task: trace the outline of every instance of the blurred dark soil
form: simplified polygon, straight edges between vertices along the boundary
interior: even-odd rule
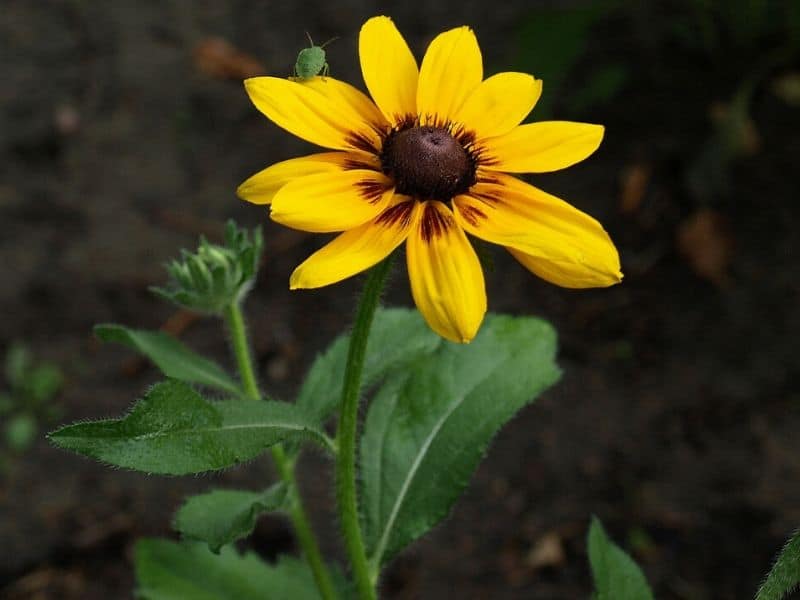
[[[612,289],[574,292],[540,282],[499,251],[486,281],[492,311],[543,316],[556,324],[561,337],[563,381],[504,429],[450,519],[400,557],[385,576],[386,598],[585,598],[592,589],[584,541],[589,517],[594,513],[643,566],[660,599],[749,599],[788,534],[800,524],[800,310],[800,208],[797,172],[800,143],[798,113],[761,85],[754,98],[752,116],[761,142],[759,150],[735,161],[728,193],[700,199],[688,190],[685,176],[711,132],[710,105],[729,100],[740,80],[739,62],[718,65],[675,50],[640,45],[622,20],[595,27],[587,56],[565,84],[565,97],[591,71],[595,55],[624,59],[632,74],[617,98],[582,115],[554,114],[606,124],[607,138],[594,157],[564,172],[531,179],[603,221],[620,248],[626,280]],[[268,73],[288,76],[307,29],[317,39],[342,36],[328,48],[333,77],[360,82],[355,39],[361,22],[380,11],[392,15],[419,57],[435,32],[467,22],[476,28],[489,73],[515,63],[517,29],[529,6],[524,2],[405,5],[365,6],[361,3],[42,1],[4,0],[0,18],[0,315],[0,353],[15,339],[64,368],[69,382],[60,398],[67,420],[119,415],[159,374],[118,347],[101,346],[91,337],[91,325],[104,321],[158,329],[176,312],[146,291],[165,279],[161,265],[182,247],[193,248],[199,233],[219,237],[225,218],[265,225],[267,257],[247,307],[262,384],[276,396],[290,398],[311,360],[347,323],[361,278],[314,292],[289,292],[290,270],[325,240],[274,226],[263,209],[240,202],[233,193],[238,182],[272,162],[308,152],[309,148],[266,121],[250,104],[240,83],[199,71],[192,50],[210,36],[221,36],[262,63]],[[12,599],[102,599],[131,597],[131,544],[144,535],[170,536],[170,516],[185,495],[219,484],[259,486],[272,475],[265,460],[224,474],[166,479],[110,470],[40,443],[16,459],[0,481],[0,597]],[[327,461],[311,454],[303,461],[303,485],[327,553],[339,557]],[[267,558],[295,548],[287,523],[272,517],[261,520],[252,545]],[[227,349],[218,322],[199,320],[182,332],[184,342],[225,362]],[[411,305],[406,274],[398,268],[387,299],[390,304]],[[700,210],[713,210],[717,225],[680,236],[681,229]],[[703,252],[719,252],[713,277],[695,265]]]

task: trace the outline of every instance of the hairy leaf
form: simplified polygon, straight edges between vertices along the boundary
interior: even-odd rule
[[[403,368],[436,349],[444,341],[430,330],[416,310],[398,308],[386,309],[379,308],[376,312],[366,351],[365,363],[362,375],[362,389],[368,389],[389,372]],[[337,338],[322,355],[315,360],[302,386],[297,399],[297,405],[310,412],[321,425],[336,411],[341,397],[343,379],[350,338],[348,334]],[[289,451],[293,455],[298,448],[290,444]]]
[[[373,399],[366,421],[361,447],[362,510],[365,539],[373,569],[444,518],[469,480],[493,436],[520,409],[558,379],[559,371],[554,362],[556,336],[551,326],[538,319],[488,316],[478,336],[468,345],[443,343],[432,353],[419,359],[407,369],[393,373]]]
[[[262,514],[269,511],[281,510],[287,507],[287,486],[282,482],[274,485],[265,491],[257,492],[241,490],[214,490],[191,497],[180,507],[175,516],[174,528],[186,538],[205,541],[213,552],[218,553],[221,547],[247,536],[253,531],[257,518]]]
[[[608,537],[601,523],[597,518],[593,516],[588,536],[588,546],[589,556],[595,587],[595,600],[652,600],[653,596],[649,586],[642,572],[632,559],[612,541]]]
[[[137,330],[114,324],[95,325],[94,332],[100,340],[119,343],[135,350],[152,360],[165,376],[190,383],[195,383],[212,387],[237,395],[242,394],[239,385],[217,364],[195,353],[178,341],[164,332]]]
[[[273,565],[266,564],[253,553],[240,554],[232,547],[224,547],[219,555],[211,553],[204,543],[179,543],[156,539],[142,539],[135,546],[135,568],[138,585],[137,596],[143,600],[317,600],[319,596],[310,570],[303,561],[283,556]]]
[[[50,440],[58,446],[117,466],[151,473],[180,475],[224,468],[252,459],[268,447],[286,439],[310,439],[327,445],[330,441],[305,414],[294,405],[272,401],[233,400],[213,403],[206,400],[186,384],[175,380],[169,380],[155,385],[123,418],[79,423],[63,427],[48,435]]]
[[[780,600],[793,591],[800,585],[800,530],[797,530],[789,540],[781,551],[772,568],[757,592],[756,600]]]

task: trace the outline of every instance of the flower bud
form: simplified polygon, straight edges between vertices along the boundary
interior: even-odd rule
[[[167,286],[150,288],[154,293],[172,302],[188,309],[211,314],[221,314],[228,305],[241,302],[254,283],[263,247],[263,236],[260,228],[253,229],[252,238],[248,230],[239,228],[231,219],[226,225],[224,245],[211,244],[202,235],[196,253],[181,250],[181,257],[165,265],[170,278]]]

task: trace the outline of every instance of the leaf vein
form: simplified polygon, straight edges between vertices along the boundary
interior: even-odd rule
[[[388,542],[389,535],[412,482],[428,450],[434,439],[452,413],[459,407],[466,397],[465,395],[460,395],[455,398],[442,416],[438,419],[430,433],[425,440],[414,459],[399,491],[395,502],[374,554],[372,560],[375,565],[379,564],[382,555]]]

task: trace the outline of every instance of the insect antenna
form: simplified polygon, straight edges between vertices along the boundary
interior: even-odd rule
[[[320,46],[320,48],[324,48],[330,43],[339,39],[339,36],[333,36],[335,37],[331,38],[325,42]]]

